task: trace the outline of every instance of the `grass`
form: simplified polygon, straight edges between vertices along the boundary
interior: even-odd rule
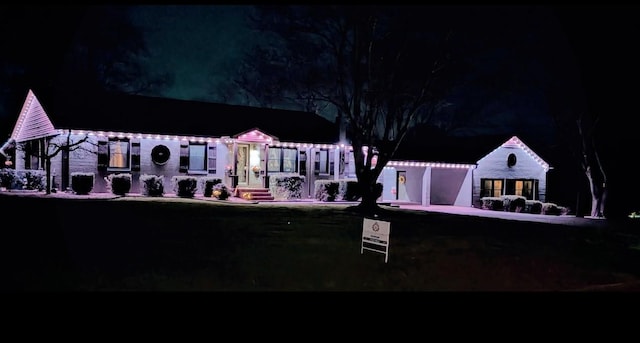
[[[607,284],[629,284],[640,279],[640,239],[632,226],[613,226],[605,228],[589,228],[473,217],[390,208],[385,208],[379,219],[391,222],[389,261],[384,263],[384,254],[361,250],[362,216],[343,205],[313,205],[243,204],[172,198],[67,199],[0,195],[0,206],[6,219],[2,232],[5,290],[54,291],[278,291],[299,292],[322,291],[530,291],[592,290]]]

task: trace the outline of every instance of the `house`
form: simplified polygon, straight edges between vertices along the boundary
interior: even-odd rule
[[[50,143],[60,143],[64,140],[76,141],[88,137],[82,148],[69,152],[63,151],[51,160],[52,172],[60,189],[70,188],[70,175],[74,172],[94,172],[96,176],[93,192],[107,192],[106,175],[117,173],[132,173],[132,193],[140,189],[139,178],[142,174],[164,175],[165,179],[181,175],[217,177],[230,187],[240,189],[269,190],[271,177],[284,174],[304,176],[302,198],[312,198],[316,180],[356,179],[352,146],[339,140],[339,129],[336,124],[314,113],[249,107],[113,93],[105,93],[80,96],[62,93],[52,96],[45,94],[40,98],[30,89],[11,135],[11,140],[24,145],[15,158],[15,169],[44,169],[44,162],[39,153]],[[390,161],[378,179],[383,185],[382,201],[396,200],[418,203],[423,205],[438,204],[476,207],[481,197],[502,194],[520,194],[532,199],[544,200],[548,165],[515,135],[481,158],[461,161],[445,156],[437,162],[427,162],[424,157],[447,150],[438,148],[412,155],[409,148],[399,151],[396,160]],[[273,199],[268,193],[264,199]]]
[[[385,168],[381,176],[383,183],[383,200],[398,200],[419,203],[425,206],[432,205],[448,205],[481,207],[481,197],[498,197],[502,195],[519,195],[531,200],[546,201],[547,172],[551,169],[550,165],[546,162],[516,136],[509,137],[492,137],[488,139],[455,137],[442,138],[431,144],[420,144],[408,138],[403,147],[411,146],[415,148],[401,150],[395,157],[403,159],[391,161]],[[428,156],[439,162],[426,162],[415,159],[420,156]],[[501,140],[502,144],[495,146],[496,142]]]

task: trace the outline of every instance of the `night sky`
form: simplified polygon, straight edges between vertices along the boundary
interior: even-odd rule
[[[547,114],[563,106],[549,107],[564,100],[566,106],[585,106],[584,82],[592,82],[586,92],[594,92],[593,87],[603,87],[601,78],[609,76],[602,70],[593,72],[593,68],[610,69],[624,60],[611,60],[611,56],[597,50],[607,44],[599,39],[622,35],[631,36],[630,32],[618,32],[618,27],[623,25],[614,16],[623,13],[623,9],[609,9],[609,17],[598,8],[564,8],[540,6],[462,6],[453,10],[452,20],[467,25],[455,36],[461,44],[467,44],[458,58],[467,59],[474,69],[452,97],[450,101],[462,103],[458,110],[478,113],[475,120],[455,134],[509,133],[534,130],[545,136],[554,129]],[[261,39],[260,33],[250,31],[244,21],[252,6],[159,5],[155,6],[127,6],[124,11],[139,29],[150,54],[144,61],[150,71],[171,73],[174,81],[170,87],[149,95],[157,95],[188,100],[221,101],[215,91],[229,82],[238,59],[255,42]],[[71,11],[66,7],[37,7],[23,10],[18,18],[11,13],[20,10],[13,7],[3,8],[5,45],[9,51],[24,50],[25,39],[33,42],[29,56],[19,53],[9,62],[3,62],[5,83],[4,100],[0,109],[0,117],[15,117],[19,108],[14,105],[25,96],[29,81],[57,84],[56,73],[63,69],[58,62],[74,43],[74,37],[88,25],[86,11],[97,11],[92,7]],[[31,29],[26,30],[23,22],[14,22],[24,17],[33,17],[33,12],[38,12],[40,17],[29,22]],[[27,77],[25,69],[34,71]],[[468,48],[475,52],[467,55]]]
[[[603,117],[600,129],[609,137],[607,145],[609,157],[635,155],[638,143],[633,123],[637,117],[637,80],[640,73],[637,43],[640,36],[639,6],[523,6],[478,6],[445,7],[447,21],[456,27],[456,38],[459,44],[459,57],[474,68],[463,78],[450,98],[453,111],[474,113],[473,120],[452,131],[451,135],[513,134],[526,137],[525,141],[557,148],[556,131],[550,115],[568,112],[596,113]],[[121,10],[136,28],[149,54],[141,60],[147,73],[169,73],[173,79],[169,87],[144,94],[190,100],[221,101],[217,90],[228,85],[238,61],[251,44],[261,41],[262,36],[247,27],[245,20],[252,6],[159,5],[155,6],[124,6]],[[0,28],[3,53],[0,57],[0,131],[4,136],[10,133],[28,89],[35,86],[56,87],[78,81],[69,81],[69,56],[78,45],[78,35],[96,35],[93,45],[114,28],[89,29],[101,8],[90,6],[0,6]],[[105,43],[103,54],[108,55],[109,45]],[[628,175],[620,172],[620,179]]]

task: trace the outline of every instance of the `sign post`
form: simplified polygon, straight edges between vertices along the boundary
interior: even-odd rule
[[[364,218],[363,223],[363,229],[361,247],[361,255],[364,251],[364,249],[385,254],[385,264],[388,260],[389,248],[390,222],[383,221],[375,219]]]

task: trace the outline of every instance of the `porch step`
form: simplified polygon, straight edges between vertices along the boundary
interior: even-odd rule
[[[236,189],[235,196],[244,199],[258,201],[271,201],[275,199],[271,194],[268,188],[244,187],[237,187]]]

